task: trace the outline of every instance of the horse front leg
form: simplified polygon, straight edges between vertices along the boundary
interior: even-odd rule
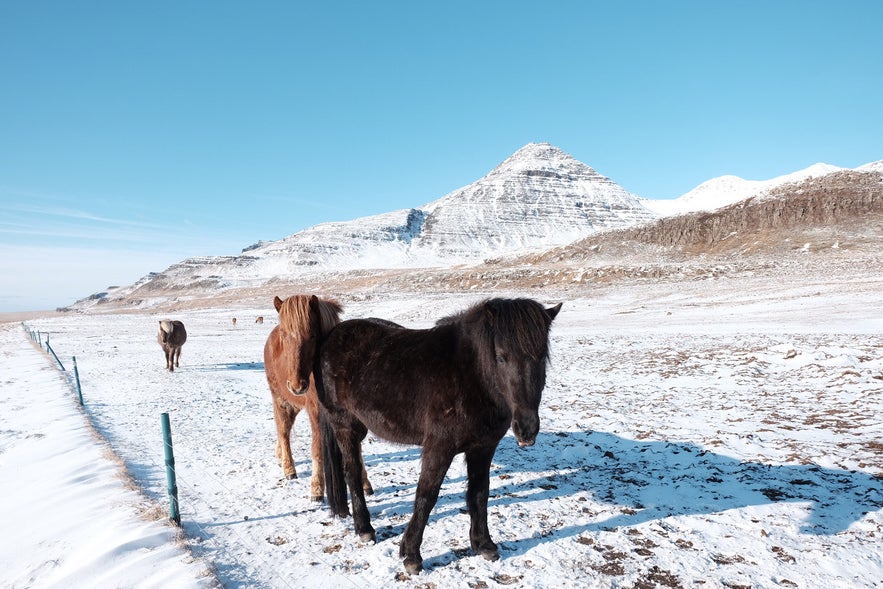
[[[290,437],[293,426],[298,410],[286,402],[278,401],[274,396],[273,408],[274,410],[274,419],[277,431],[277,442],[275,450],[275,455],[279,463],[283,470],[284,476],[288,479],[296,479],[297,475],[291,452]]]
[[[359,447],[359,460],[362,465],[363,490],[366,495],[374,495],[374,490],[368,478],[367,471],[364,463],[364,459],[362,453],[362,445],[360,442]]]
[[[486,447],[470,450],[465,453],[468,480],[467,484],[466,501],[470,519],[470,542],[472,550],[477,554],[481,554],[486,560],[496,560],[500,558],[497,545],[491,540],[487,522],[487,506],[489,494],[489,470],[496,448],[495,446],[490,448]]]
[[[420,552],[424,531],[430,514],[437,501],[441,485],[445,475],[453,459],[454,454],[443,450],[432,449],[424,445],[421,470],[415,495],[414,509],[411,518],[403,536],[400,546],[400,555],[404,560],[404,566],[407,572],[412,574],[419,573],[423,567],[423,561]]]
[[[325,492],[325,488],[324,465],[322,456],[321,439],[318,411],[318,406],[316,402],[310,403],[308,398],[306,407],[311,426],[312,436],[311,444],[312,472],[310,487],[310,497],[312,501],[318,502],[322,502]]]

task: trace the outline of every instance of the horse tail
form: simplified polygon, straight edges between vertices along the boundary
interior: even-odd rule
[[[320,404],[319,411],[321,438],[325,484],[326,501],[333,514],[342,517],[349,515],[347,490],[343,461],[343,457],[334,432],[327,409]]]
[[[343,517],[349,515],[347,490],[347,486],[343,463],[343,456],[336,437],[329,412],[324,404],[327,399],[327,395],[324,384],[321,357],[322,338],[321,336],[314,356],[313,375],[318,401],[319,423],[324,472],[326,501],[333,514]]]

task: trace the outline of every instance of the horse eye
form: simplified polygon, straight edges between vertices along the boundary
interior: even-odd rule
[[[501,353],[497,353],[496,358],[498,363],[506,363],[508,360],[508,355],[504,353],[500,352]]]

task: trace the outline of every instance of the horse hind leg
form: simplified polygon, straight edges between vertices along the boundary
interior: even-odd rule
[[[419,573],[423,568],[423,561],[420,552],[424,531],[430,514],[437,501],[441,485],[453,458],[453,454],[446,451],[431,448],[428,444],[424,444],[422,466],[415,495],[414,508],[411,518],[404,533],[400,546],[400,557],[404,559],[404,566],[407,572],[411,574]]]
[[[357,421],[353,427],[335,431],[337,441],[341,451],[346,481],[350,492],[355,532],[363,542],[372,542],[376,540],[375,531],[370,522],[370,515],[366,506],[363,477],[364,467],[361,458],[360,443],[368,431]]]
[[[498,560],[500,556],[497,545],[493,542],[490,536],[487,521],[487,507],[489,492],[489,471],[496,447],[491,448],[480,448],[472,450],[466,452],[465,456],[467,467],[467,486],[466,501],[470,519],[470,542],[473,552],[481,555],[488,560]]]

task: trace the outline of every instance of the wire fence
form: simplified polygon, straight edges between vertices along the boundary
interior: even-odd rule
[[[159,472],[166,471],[169,496],[169,519],[181,528],[182,514],[197,514],[197,509],[189,509],[179,501],[179,491],[183,489],[189,501],[199,504],[194,506],[210,511],[213,507],[203,499],[206,490],[183,476],[176,466],[171,433],[171,425],[168,421],[168,414],[164,413],[160,415],[164,459],[162,465],[152,456],[141,458]],[[49,342],[49,333],[33,329],[22,322],[23,328],[33,342],[43,351],[54,359],[77,397],[78,401],[94,427],[94,422],[83,400],[83,395],[76,358],[72,357],[73,375],[66,369]],[[274,579],[282,582],[288,587],[295,588],[287,578],[262,556],[258,546],[230,525],[226,525],[227,530],[233,535],[241,546],[247,548],[247,552],[260,560],[266,569],[272,571]],[[357,580],[344,574],[318,552],[302,547],[312,558],[328,567],[331,573],[343,583],[356,588],[364,587],[365,580]],[[235,493],[219,478],[191,461],[186,466],[216,486],[228,496]],[[274,517],[246,497],[240,497],[240,501],[246,504],[257,517],[269,518]],[[184,521],[196,529],[203,540],[213,535],[195,517]],[[215,555],[225,557],[232,563],[238,559],[223,542],[218,542]],[[130,477],[138,487],[140,494],[150,499],[150,493],[145,489],[144,484],[129,473]],[[193,547],[187,542],[188,550],[193,551]]]

